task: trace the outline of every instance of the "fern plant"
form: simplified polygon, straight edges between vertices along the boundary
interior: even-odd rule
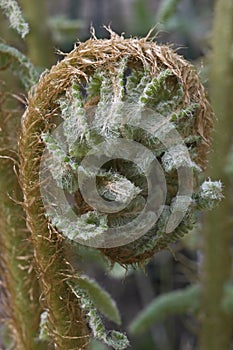
[[[205,168],[212,122],[212,111],[205,95],[204,90],[193,67],[166,46],[159,46],[150,40],[144,39],[125,39],[111,32],[111,40],[97,40],[93,38],[77,47],[46,75],[41,78],[35,94],[31,95],[28,108],[24,117],[22,143],[21,147],[23,160],[28,162],[25,140],[28,135],[29,122],[38,125],[38,132],[46,149],[39,159],[40,169],[33,167],[41,175],[43,201],[46,206],[46,214],[52,226],[57,228],[67,240],[97,247],[113,262],[118,262],[123,265],[144,263],[150,256],[185,234],[193,226],[197,210],[221,199],[221,183],[207,180],[199,187],[198,176]],[[153,215],[157,209],[160,216],[156,223],[151,224],[145,235],[142,228]],[[151,178],[152,167],[160,187],[152,194],[150,188],[155,184]],[[159,163],[155,169],[153,156],[156,156]],[[100,162],[96,160],[94,155],[99,153]],[[142,145],[144,150],[137,148],[137,144]]]
[[[126,338],[113,333],[109,342],[102,325],[93,308],[92,300],[86,301],[87,295],[76,278],[68,257],[63,254],[63,242],[93,246],[100,250],[113,262],[118,262],[123,265],[132,264],[142,265],[156,252],[184,235],[194,225],[196,212],[202,208],[211,207],[222,198],[221,183],[206,180],[200,186],[198,176],[205,168],[213,113],[207,100],[203,88],[193,67],[166,46],[159,46],[150,39],[125,39],[110,31],[111,39],[99,40],[94,37],[78,46],[47,73],[42,75],[39,82],[29,95],[28,107],[22,120],[22,132],[20,142],[21,172],[21,183],[24,194],[28,225],[32,234],[38,267],[40,272],[42,289],[47,297],[48,328],[59,347],[67,345],[61,333],[80,341],[82,348],[86,346],[89,335],[88,329],[82,334],[87,318],[94,335],[109,344],[113,344],[113,338],[119,342],[115,349],[128,345]],[[155,154],[158,160],[155,176],[159,184],[163,183],[162,171],[167,184],[167,193],[165,198],[162,185],[151,195],[150,171]],[[158,197],[159,203],[156,208],[161,216],[143,235],[144,225],[153,218],[153,204]],[[145,218],[132,227],[131,223],[142,212],[149,201]],[[138,154],[138,143],[145,153]],[[76,323],[82,325],[77,330]]]
[[[0,45],[0,53],[13,69],[20,67],[21,78],[27,90],[33,84],[29,92],[27,108],[22,118],[22,127],[19,143],[19,178],[23,196],[23,206],[32,240],[27,250],[34,253],[32,268],[39,278],[40,301],[37,305],[37,322],[32,344],[23,346],[16,338],[16,349],[36,349],[42,346],[59,349],[87,349],[91,338],[97,338],[117,350],[126,349],[129,345],[127,336],[117,331],[107,331],[99,313],[119,324],[120,317],[114,301],[100,286],[75,268],[66,253],[65,245],[85,245],[97,248],[113,263],[117,262],[123,265],[144,265],[153,254],[180,238],[192,228],[199,209],[210,208],[222,198],[221,183],[208,180],[200,183],[200,175],[206,167],[207,154],[210,146],[210,135],[213,113],[194,67],[177,54],[170,47],[157,45],[150,36],[140,39],[126,39],[109,30],[110,39],[98,40],[93,33],[92,38],[84,43],[80,43],[56,65],[41,75],[37,84],[38,74],[26,57],[16,50],[5,45]],[[14,5],[14,10],[20,20],[15,26],[22,35],[26,34],[22,29],[22,19],[16,3],[12,1],[9,5]],[[13,20],[5,1],[0,1],[0,5]],[[18,322],[24,322],[17,314]]]

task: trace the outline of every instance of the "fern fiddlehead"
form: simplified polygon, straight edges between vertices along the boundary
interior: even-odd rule
[[[43,75],[29,97],[29,104],[22,121],[22,131],[20,143],[21,161],[21,181],[24,194],[28,224],[32,233],[38,267],[41,274],[42,285],[49,313],[50,330],[60,348],[78,340],[80,349],[86,346],[89,335],[85,315],[91,306],[85,302],[86,294],[72,286],[73,270],[63,253],[63,239],[97,247],[113,262],[118,262],[123,265],[144,263],[157,251],[180,238],[193,227],[196,210],[221,199],[221,184],[209,181],[199,186],[198,174],[205,169],[209,147],[213,113],[197,74],[191,65],[167,46],[160,46],[147,38],[139,39],[125,39],[110,31],[111,39],[98,40],[94,37],[80,44],[49,72]]]

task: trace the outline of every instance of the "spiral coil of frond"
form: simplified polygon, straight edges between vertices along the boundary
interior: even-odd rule
[[[103,165],[97,174],[88,174],[89,178],[95,177],[97,190],[106,203],[116,202],[121,205],[128,203],[126,207],[118,212],[99,211],[97,207],[85,202],[81,191],[77,172],[83,159],[91,149],[102,142],[113,140],[131,140],[142,145],[153,153],[163,170],[166,181],[167,190],[166,199],[159,219],[145,234],[133,241],[117,247],[102,247],[102,252],[109,257],[112,262],[118,262],[123,265],[142,263],[155,253],[181,237],[191,229],[195,220],[195,213],[200,207],[204,207],[202,193],[198,183],[198,174],[205,169],[210,143],[213,113],[200,80],[193,66],[167,46],[160,46],[148,38],[136,39],[126,39],[110,31],[111,39],[99,40],[93,37],[85,43],[81,43],[49,72],[43,75],[29,98],[29,104],[23,120],[23,130],[21,148],[23,170],[22,181],[25,194],[29,202],[30,192],[38,186],[40,161],[45,145],[51,157],[47,165],[49,171],[58,188],[62,188],[78,220],[72,223],[57,211],[50,215],[49,209],[46,214],[50,224],[58,230],[65,238],[74,241],[79,237],[85,241],[91,238],[98,239],[109,228],[116,228],[130,222],[143,210],[148,196],[148,185],[143,172],[148,166],[146,157],[144,164],[140,166],[125,159],[113,159]],[[176,196],[179,186],[178,169],[191,169],[193,174],[193,196]],[[147,133],[140,126],[140,120],[146,111],[161,124],[154,133]],[[169,218],[174,210],[181,212],[187,206],[188,210],[176,228],[170,232],[165,229]],[[182,141],[182,147],[176,141],[169,150],[161,140],[169,139],[169,129],[177,131]],[[211,189],[204,201],[218,201],[222,195],[220,187],[217,197],[211,196]],[[55,137],[53,132],[62,122],[62,136]],[[133,125],[123,121],[122,116],[128,115],[127,120],[139,121]],[[24,179],[30,176],[30,184],[27,189]],[[183,153],[184,147],[188,150],[189,158]],[[38,204],[44,210],[40,198]],[[163,196],[158,191],[155,196]],[[31,171],[24,170],[30,166]],[[89,187],[87,182],[83,188]]]

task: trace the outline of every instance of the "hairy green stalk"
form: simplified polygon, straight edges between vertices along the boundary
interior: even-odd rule
[[[2,273],[7,297],[6,306],[7,316],[5,320],[6,324],[9,325],[9,331],[16,350],[41,350],[46,348],[46,344],[39,341],[38,338],[39,327],[41,308],[39,304],[40,290],[34,268],[34,263],[32,247],[29,238],[29,234],[25,226],[25,221],[22,208],[16,204],[4,194],[5,198],[1,198],[1,247]],[[7,185],[6,193],[9,188],[15,187],[16,184],[11,182],[13,176],[12,171],[12,163],[8,161],[1,161],[1,168],[0,172],[1,178],[1,191],[3,188],[2,184]],[[4,180],[3,174],[6,176]]]
[[[21,10],[16,0],[0,0],[0,7],[3,11],[6,16],[8,17],[11,27],[15,29],[22,37],[23,38],[27,35],[29,31],[29,27],[28,24],[23,17]]]
[[[14,152],[8,150],[16,147],[15,142],[15,133],[11,131],[15,130],[19,123],[17,122],[18,114],[11,115],[0,109],[1,121],[0,120],[1,134],[1,146],[6,149],[1,148],[0,171],[0,226],[1,230],[0,234],[1,250],[1,276],[3,283],[6,298],[5,302],[6,310],[6,314],[4,322],[8,325],[10,336],[15,349],[20,350],[39,350],[46,349],[46,343],[39,341],[38,337],[41,308],[39,303],[40,291],[37,278],[34,267],[34,261],[32,245],[30,239],[30,234],[26,227],[24,213],[22,206],[15,203],[13,199],[8,196],[8,194],[20,202],[22,199],[22,195],[18,180],[14,171],[15,162],[13,158],[17,159]],[[4,102],[3,96],[0,101]],[[8,120],[6,125],[6,118]]]
[[[214,26],[213,31],[213,52],[211,58],[211,73],[210,77],[211,89],[211,96],[214,109],[218,119],[215,123],[214,148],[210,162],[209,175],[214,178],[221,178],[224,184],[224,190],[225,198],[217,209],[211,212],[206,215],[204,235],[204,262],[203,281],[202,324],[200,334],[200,350],[210,350],[229,349],[232,336],[232,332],[233,318],[232,313],[226,313],[222,308],[223,294],[225,285],[231,277],[232,271],[232,258],[231,254],[232,230],[232,212],[233,208],[231,195],[232,189],[232,181],[229,174],[226,173],[225,169],[232,144],[232,121],[233,101],[232,97],[233,85],[233,65],[232,54],[233,32],[233,2],[230,0],[220,0],[216,2]]]
[[[1,43],[0,44],[0,58],[3,66],[10,68],[13,73],[21,82],[26,90],[27,91],[34,85],[36,84],[39,78],[39,74],[35,67],[33,65],[28,59],[25,55],[15,48],[5,44]]]

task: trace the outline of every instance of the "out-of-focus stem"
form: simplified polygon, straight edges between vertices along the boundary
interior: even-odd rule
[[[55,56],[53,54],[53,47],[49,31],[48,24],[48,18],[46,6],[46,1],[42,0],[20,0],[21,7],[25,17],[29,23],[30,29],[30,33],[25,37],[28,47],[28,56],[32,62],[35,66],[44,67],[49,67],[53,64],[55,60]]]
[[[211,88],[211,96],[214,109],[218,119],[215,124],[214,143],[214,149],[212,153],[208,174],[214,179],[221,179],[224,184],[225,198],[217,209],[209,212],[206,216],[204,234],[204,263],[203,280],[204,292],[202,306],[202,322],[200,334],[200,350],[210,350],[229,349],[232,332],[233,322],[233,316],[224,312],[221,307],[223,296],[224,286],[231,276],[232,257],[231,256],[232,219],[233,206],[230,194],[232,190],[232,182],[230,178],[224,170],[232,143],[233,107],[233,100],[232,96],[233,86],[233,62],[232,55],[233,33],[233,4],[232,0],[220,0],[216,2],[214,26],[213,31],[213,53],[211,59],[211,74],[210,78]]]

